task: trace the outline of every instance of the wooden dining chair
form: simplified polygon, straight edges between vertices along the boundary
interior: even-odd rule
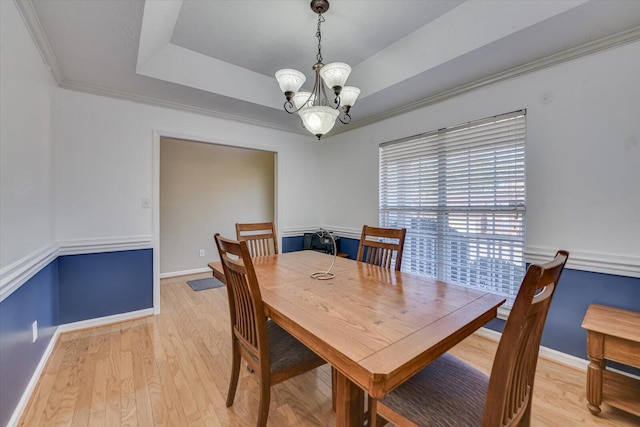
[[[266,425],[269,411],[271,386],[325,364],[324,360],[271,320],[267,320],[259,286],[246,241],[237,242],[216,234],[215,239],[222,263],[226,281],[230,313],[232,344],[232,369],[226,404],[227,408],[233,405],[242,359],[260,376],[260,399],[257,426],[262,427]]]
[[[406,230],[405,228],[399,229],[381,228],[364,225],[362,231],[360,242],[358,249],[356,260],[371,264],[379,265],[385,268],[391,268],[393,262],[395,257],[395,270],[400,271]]]
[[[252,257],[278,254],[277,233],[273,222],[266,222],[264,223],[236,223],[236,232],[237,240],[246,242]]]
[[[381,400],[372,399],[370,407],[370,426],[375,427],[386,424],[386,420],[400,426],[430,426],[443,425],[495,427],[500,426],[530,426],[531,405],[536,367],[541,337],[550,304],[568,256],[568,252],[560,250],[551,262],[541,265],[531,265],[526,273],[499,342],[490,377],[472,367],[461,360],[447,353],[437,359]]]

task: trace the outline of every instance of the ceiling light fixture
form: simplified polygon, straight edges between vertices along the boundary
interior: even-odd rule
[[[318,20],[316,36],[318,41],[317,63],[312,67],[315,73],[315,82],[311,92],[299,91],[306,78],[304,74],[294,69],[282,69],[276,72],[275,76],[286,98],[283,109],[290,114],[299,113],[304,127],[319,139],[334,127],[336,119],[347,125],[351,120],[349,112],[360,93],[360,89],[350,86],[344,86],[352,68],[346,63],[337,62],[324,65],[321,50],[321,23],[325,21],[323,15],[329,8],[329,2],[325,0],[312,0],[310,5],[313,12],[318,14]],[[325,85],[332,90],[335,97],[329,97],[326,93]]]

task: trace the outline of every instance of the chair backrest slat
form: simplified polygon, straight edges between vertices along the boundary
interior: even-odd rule
[[[277,235],[273,221],[263,223],[236,223],[236,230],[237,240],[247,242],[247,243],[251,257],[271,255],[278,253]]]
[[[356,259],[365,263],[378,265],[382,267],[390,269],[395,261],[395,270],[401,270],[402,255],[406,233],[406,229],[395,229],[372,227],[365,225],[362,231],[361,237]]]
[[[531,265],[526,273],[504,329],[495,357],[488,389],[483,422],[483,426],[504,426],[517,425],[523,418],[528,419],[530,415],[532,394],[541,337],[548,311],[560,277],[568,258],[568,252],[560,250],[552,261],[542,265]]]
[[[268,360],[268,351],[266,325],[266,317],[259,287],[246,241],[236,242],[216,234],[214,238],[218,248],[225,276],[230,312],[232,331],[245,350],[257,361]]]

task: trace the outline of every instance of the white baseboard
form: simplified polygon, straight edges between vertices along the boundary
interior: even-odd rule
[[[164,278],[174,277],[187,275],[194,274],[209,272],[209,273],[212,272],[211,268],[207,267],[203,268],[187,270],[173,272],[161,273],[159,276],[161,279]]]
[[[59,325],[57,332],[61,333],[107,325],[110,324],[153,315],[153,308],[140,310],[97,318]]]
[[[44,369],[59,337],[59,329],[56,329],[39,362],[32,376],[7,425],[7,427],[12,427],[17,426],[19,421],[23,414]]]
[[[588,360],[584,359],[568,354],[546,347],[540,345],[539,356],[545,359],[573,368],[586,372],[589,362]],[[476,335],[498,342],[501,337],[501,333],[484,327],[482,327],[475,332]],[[640,380],[640,376],[639,376],[613,368],[607,367],[607,369],[635,379]]]
[[[116,314],[95,319],[83,320],[79,322],[68,323],[58,326],[40,360],[22,396],[6,427],[13,427],[17,426],[23,413],[26,408],[46,365],[61,334],[65,332],[75,331],[80,329],[93,328],[127,320],[131,320],[153,315],[153,308],[147,308],[143,310],[133,311],[128,313]]]
[[[29,401],[42,374],[50,356],[61,334],[67,332],[83,329],[102,326],[109,324],[153,315],[153,309],[151,308],[93,319],[65,324],[57,327],[34,372],[26,388],[6,427],[16,427]]]
[[[564,353],[540,345],[539,355],[542,357],[573,368],[586,371],[587,365],[589,364],[588,360],[582,359],[578,357]],[[502,334],[501,333],[488,328],[482,327],[475,332],[476,335],[489,339],[496,342],[499,342]]]

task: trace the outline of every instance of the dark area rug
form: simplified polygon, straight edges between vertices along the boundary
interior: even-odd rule
[[[225,286],[225,284],[214,277],[209,278],[201,279],[196,280],[188,281],[189,286],[195,291],[199,291],[203,290],[216,288]]]

